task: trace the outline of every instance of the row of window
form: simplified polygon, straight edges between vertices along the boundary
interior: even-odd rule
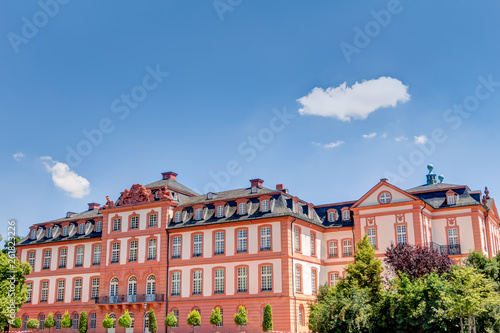
[[[75,250],[75,267],[82,267],[84,262],[84,246],[77,246]],[[50,269],[51,264],[52,260],[52,249],[47,249],[43,251],[43,259],[42,270]],[[61,248],[59,251],[59,261],[58,268],[66,268],[68,259],[68,248]],[[93,246],[93,250],[92,254],[93,258],[92,265],[100,265],[101,257],[101,245],[98,244]],[[36,254],[35,250],[28,252],[28,262],[32,267],[34,269]]]
[[[158,214],[154,213],[150,213],[152,214],[148,214],[148,219],[147,217],[148,222],[147,226],[148,228],[157,227],[158,225]],[[134,215],[130,217],[129,231],[130,230],[135,230],[139,229],[139,217],[138,215]],[[112,222],[112,230],[113,232],[117,232],[122,230],[122,219],[120,218],[114,218]]]
[[[56,288],[57,288],[56,295],[56,302],[63,302],[65,298],[66,286],[66,279],[61,279],[57,281]],[[82,301],[82,281],[81,277],[73,280],[73,301]],[[40,303],[44,303],[48,302],[49,288],[49,281],[40,281]],[[91,298],[93,299],[99,296],[99,284],[100,279],[97,277],[91,279]],[[27,303],[31,303],[32,301],[33,282],[27,282],[27,287],[28,291],[27,298]]]
[[[223,204],[216,206],[215,210],[216,210],[215,214],[216,218],[222,218],[226,216],[227,212],[226,205]],[[247,202],[239,202],[237,208],[237,215],[246,215],[248,212],[248,206]],[[260,212],[270,212],[270,201],[267,199],[260,201]],[[204,209],[202,208],[196,208],[194,211],[194,220],[202,220],[204,215],[203,213]],[[178,223],[182,222],[182,210],[178,210],[174,212],[174,223]]]
[[[147,260],[156,260],[157,256],[157,238],[152,238],[147,241]],[[129,255],[128,262],[138,262],[138,240],[134,240],[129,242]],[[111,244],[111,263],[119,263],[120,259],[120,249],[121,245],[120,242],[115,242]]]
[[[339,217],[338,211],[335,209],[332,209],[328,210],[328,221],[331,222],[337,221]],[[349,220],[350,220],[350,210],[346,209],[344,210],[342,210],[342,220],[346,221]]]
[[[45,230],[45,237],[48,238],[53,238],[55,234],[55,232],[53,232],[53,228],[60,228],[60,226],[55,226],[57,227],[47,227]],[[83,223],[78,224],[78,228],[77,233],[81,235],[85,234],[85,222],[81,222]],[[62,228],[61,234],[64,238],[65,237],[69,235],[69,226],[65,224]],[[101,232],[102,230],[102,221],[97,221],[94,228],[95,232]],[[31,232],[30,237],[32,240],[36,239],[37,229],[32,229]]]

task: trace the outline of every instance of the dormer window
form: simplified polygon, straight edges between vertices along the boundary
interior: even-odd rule
[[[241,215],[245,215],[246,213],[246,203],[239,203],[238,208],[238,214]]]
[[[255,186],[251,187],[251,193],[257,193],[257,188],[258,187]]]
[[[36,237],[36,231],[34,228],[31,232],[31,238],[33,241]]]
[[[381,192],[379,196],[379,202],[382,204],[387,204],[391,202],[392,198],[390,192],[384,191],[385,192]]]
[[[208,193],[207,194],[207,198],[208,200],[212,200],[214,197],[214,193],[210,192]]]
[[[313,217],[312,207],[308,207],[308,218],[310,219],[314,218]]]
[[[296,201],[292,201],[292,211],[293,213],[297,213],[297,203]]]
[[[262,200],[261,203],[261,211],[264,212],[268,212],[269,210],[269,200]]]
[[[195,220],[201,220],[202,218],[202,210],[203,209],[199,208],[195,210]]]
[[[337,220],[337,211],[335,210],[328,212],[328,220],[329,222],[333,222]]]
[[[224,207],[223,205],[219,205],[218,207],[217,205],[217,218],[221,218],[224,217]]]
[[[181,222],[181,211],[176,211],[174,215],[174,222],[177,223]]]
[[[46,233],[47,238],[51,238],[52,236],[52,228],[50,227],[48,228],[47,229],[47,235]]]
[[[96,232],[101,232],[102,230],[102,223],[103,222],[99,221],[97,222],[96,223]]]
[[[62,236],[68,236],[68,226],[66,225],[67,226],[63,226],[62,231]]]
[[[457,203],[458,199],[458,194],[451,190],[448,190],[446,194],[447,200],[447,204],[450,205],[455,205]]]
[[[86,224],[82,223],[79,225],[79,234],[83,234],[84,232],[84,225]]]
[[[448,205],[454,205],[455,203],[455,197],[452,195],[451,195],[447,197],[447,201]]]
[[[342,214],[343,218],[343,220],[349,220],[350,218],[350,214],[349,210],[344,210]]]

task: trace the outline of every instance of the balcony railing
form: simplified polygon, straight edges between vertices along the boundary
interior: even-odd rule
[[[432,248],[438,252],[443,254],[452,255],[460,255],[461,253],[461,248],[460,244],[458,244],[440,245],[434,242],[432,244]]]
[[[132,303],[156,302],[164,302],[164,294],[139,294],[134,296],[128,295],[106,296],[101,296],[94,299],[96,304],[109,304]]]

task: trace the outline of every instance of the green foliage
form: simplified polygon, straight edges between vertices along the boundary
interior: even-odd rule
[[[245,307],[241,305],[240,305],[238,309],[238,311],[234,316],[234,321],[237,326],[240,326],[240,328],[244,325],[246,325],[248,320],[248,313]]]
[[[34,319],[29,319],[27,323],[27,328],[30,329],[35,329],[39,328],[39,326],[40,324],[38,320],[33,318]]]
[[[194,310],[189,313],[186,321],[188,325],[189,325],[193,326],[193,330],[194,330],[194,326],[200,326],[201,324],[201,318],[200,313],[196,310]]]
[[[49,313],[44,323],[44,327],[49,329],[49,333],[51,328],[55,326],[55,321],[53,315],[53,313]]]
[[[22,305],[27,299],[27,288],[25,284],[25,277],[31,273],[31,267],[27,262],[20,263],[14,253],[7,254],[0,251],[0,331],[5,329],[9,322],[13,319],[10,317],[11,313],[18,313]]]
[[[86,333],[88,329],[87,315],[86,311],[82,311],[80,314],[79,323],[78,329],[79,333]]]
[[[126,310],[124,314],[120,316],[118,321],[118,325],[124,327],[130,327],[132,323],[132,319],[130,315],[128,310]]]
[[[496,290],[500,292],[500,252],[496,257],[490,258],[486,257],[482,252],[476,251],[472,251],[469,255],[467,259],[467,265],[475,268],[478,272],[483,274],[494,282],[494,286]]]
[[[268,304],[266,304],[264,308],[263,318],[262,327],[263,331],[266,331],[273,330],[273,318],[271,306]]]
[[[171,312],[166,316],[165,321],[165,326],[168,327],[172,327],[177,325],[177,319],[175,315],[174,316],[174,312]]]
[[[17,254],[17,248],[15,247],[17,243],[19,243],[21,239],[19,236],[12,236],[14,237],[9,237],[4,243],[4,247],[2,250],[3,253],[8,254],[10,253],[8,252],[12,252],[16,254]]]
[[[222,321],[222,317],[220,313],[220,308],[218,307],[214,309],[213,308],[212,313],[209,319],[210,324],[215,325],[217,325],[221,323]]]
[[[157,322],[156,319],[155,314],[153,309],[150,309],[148,313],[149,321],[149,331],[152,333],[156,333],[158,330]]]
[[[13,322],[12,322],[10,326],[13,328],[20,328],[22,325],[22,319],[20,317],[16,317]]]
[[[72,326],[72,320],[69,315],[68,311],[66,311],[63,318],[61,322],[61,327],[66,328],[66,329]]]
[[[109,315],[107,312],[106,315],[102,323],[102,326],[107,329],[109,328],[113,328],[114,324],[113,319],[109,317]]]

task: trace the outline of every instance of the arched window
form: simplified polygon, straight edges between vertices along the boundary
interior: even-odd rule
[[[128,281],[128,287],[127,298],[128,302],[134,302],[136,301],[137,287],[137,279],[135,276],[131,276]]]
[[[116,315],[114,313],[110,313],[112,314],[109,314],[109,319],[110,317],[113,321],[113,328],[117,327],[116,326]]]
[[[134,315],[133,313],[129,313],[129,314],[131,318],[131,325],[127,328],[134,328],[134,324],[135,318],[134,320]]]
[[[304,308],[301,304],[299,307],[298,321],[298,325],[300,326],[304,326]]]
[[[151,302],[151,301],[155,301],[156,283],[156,279],[154,275],[150,275],[147,277],[146,290],[146,301]]]
[[[149,332],[149,316],[147,312],[146,313],[144,319],[144,332]]]
[[[117,303],[118,289],[118,279],[117,277],[113,277],[110,282],[110,286],[109,301],[111,303]]]

